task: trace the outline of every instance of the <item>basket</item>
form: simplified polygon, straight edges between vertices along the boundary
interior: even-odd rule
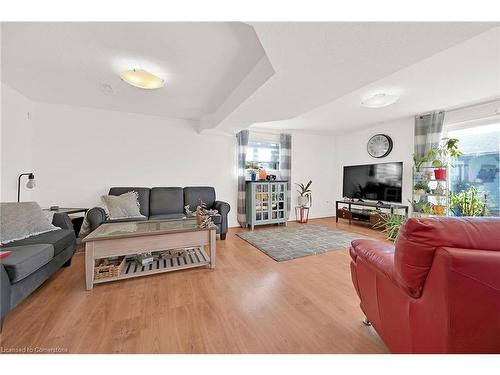
[[[120,275],[126,263],[126,257],[119,257],[117,258],[113,258],[99,259],[94,269],[94,280],[116,277]]]

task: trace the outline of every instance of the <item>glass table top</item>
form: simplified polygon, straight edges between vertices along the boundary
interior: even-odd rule
[[[199,228],[197,224],[196,218],[185,218],[187,219],[169,220],[157,220],[132,222],[114,223],[104,223],[82,240],[83,242],[116,238],[123,237],[131,237],[148,235],[153,234],[159,234],[185,232],[192,231],[208,230],[212,228]]]

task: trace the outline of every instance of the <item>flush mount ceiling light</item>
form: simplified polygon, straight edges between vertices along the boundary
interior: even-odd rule
[[[163,87],[165,82],[164,80],[157,76],[144,70],[133,69],[131,70],[127,70],[120,73],[120,78],[131,85],[139,88],[146,89],[157,89]]]
[[[361,104],[366,107],[371,108],[379,108],[383,107],[388,106],[395,103],[399,98],[399,96],[397,95],[383,93],[379,93],[374,95],[363,100],[362,100]]]

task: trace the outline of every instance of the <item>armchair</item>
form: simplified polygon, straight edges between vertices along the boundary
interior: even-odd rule
[[[367,318],[392,352],[399,353],[500,353],[500,218],[443,218],[413,218],[406,221],[394,246],[385,242],[370,240],[354,240],[350,249],[352,282],[361,301],[360,306]]]

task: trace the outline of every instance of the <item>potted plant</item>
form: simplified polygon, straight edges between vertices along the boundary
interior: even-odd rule
[[[431,209],[432,207],[432,213],[435,215],[442,216],[446,214],[446,206],[445,206],[441,204],[432,204]]]
[[[428,185],[425,183],[421,181],[417,182],[416,182],[414,186],[414,190],[416,194],[421,195],[428,193],[430,193],[430,189]]]
[[[414,154],[413,153],[413,158],[415,170],[416,172],[420,172],[420,170],[424,163],[429,162],[428,157],[427,155],[421,156],[417,156]]]
[[[375,229],[382,229],[383,232],[387,233],[387,239],[393,241],[397,239],[400,229],[402,225],[406,220],[406,216],[398,214],[392,213],[387,213],[383,214],[380,214],[380,218],[378,222],[372,226]]]
[[[444,138],[438,147],[433,148],[428,152],[426,156],[431,163],[433,168],[435,168],[434,172],[436,180],[446,180],[447,176],[446,169],[449,163],[449,157],[458,157],[462,155],[462,152],[458,149],[457,144],[459,140],[454,138]]]
[[[310,180],[306,185],[299,183],[296,184],[298,187],[297,191],[299,195],[298,198],[298,205],[301,206],[306,206],[312,204],[312,192],[310,189],[311,183],[312,185],[312,180]]]
[[[432,204],[433,203],[420,201],[418,202],[414,200],[413,203],[411,200],[410,202],[412,205],[413,211],[417,213],[429,214],[433,214]]]
[[[450,209],[455,216],[483,216],[487,215],[488,211],[486,206],[487,204],[487,194],[480,192],[474,185],[465,190],[457,193],[451,192],[450,197]]]

